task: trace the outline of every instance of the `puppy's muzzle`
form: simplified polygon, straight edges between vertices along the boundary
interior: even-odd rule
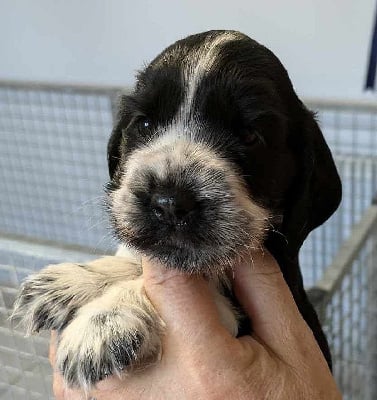
[[[267,212],[252,199],[236,167],[208,145],[184,139],[169,141],[163,138],[144,147],[137,149],[129,158],[123,167],[119,187],[110,194],[110,208],[115,231],[121,240],[149,256],[155,257],[168,266],[192,272],[204,272],[212,269],[214,265],[228,266],[248,246],[258,247],[265,234]]]

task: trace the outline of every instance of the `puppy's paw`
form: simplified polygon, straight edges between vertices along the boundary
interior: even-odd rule
[[[66,263],[48,266],[39,272],[28,277],[21,286],[11,319],[21,319],[26,328],[28,334],[42,330],[54,329],[61,330],[72,320],[78,308],[99,296],[110,286],[121,280],[135,279],[141,275],[141,266],[134,260],[129,257],[115,257],[107,256],[84,264]]]
[[[83,304],[91,299],[95,294],[92,287],[88,283],[83,275],[86,275],[85,266],[67,263],[67,264],[52,265],[47,267],[39,272],[28,277],[22,284],[17,298],[13,308],[12,319],[21,319],[21,323],[25,326],[28,334],[34,333],[43,330],[56,329],[60,330],[64,328],[74,316],[78,308]]]
[[[101,380],[112,374],[120,376],[136,369],[144,367],[154,362],[160,357],[161,345],[162,324],[159,318],[151,308],[144,302],[132,302],[120,304],[116,307],[109,307],[107,302],[111,296],[104,295],[103,298],[96,299],[81,308],[75,318],[64,330],[61,334],[57,350],[57,364],[67,384],[72,387],[79,387],[88,389]]]

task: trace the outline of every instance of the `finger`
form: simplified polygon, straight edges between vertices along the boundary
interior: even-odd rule
[[[241,262],[235,267],[234,286],[236,295],[245,311],[252,321],[253,333],[281,357],[285,359],[290,359],[292,354],[297,352],[297,348],[300,343],[308,344],[310,348],[316,349],[316,343],[312,334],[301,315],[276,261],[267,251],[252,253],[250,260]]]
[[[142,263],[143,267],[144,284],[146,292],[153,305],[154,305],[167,326],[167,332],[171,337],[175,337],[189,345],[193,345],[194,342],[208,340],[213,334],[213,332],[226,332],[221,324],[216,306],[210,289],[207,281],[203,278],[199,276],[186,274],[174,269],[167,269],[159,263],[145,258]]]
[[[56,354],[57,335],[57,332],[53,330],[51,333],[50,340],[49,355],[48,357],[51,365],[53,369],[55,368]]]
[[[59,371],[56,367],[56,355],[57,335],[57,331],[52,331],[51,334],[49,353],[49,360],[51,365],[53,369],[53,393],[56,400],[82,400],[87,399],[83,392],[67,388],[62,376]]]
[[[88,398],[84,393],[83,391],[68,388],[65,383],[61,374],[60,373],[55,371],[53,375],[53,392],[55,399],[56,400],[87,400]]]

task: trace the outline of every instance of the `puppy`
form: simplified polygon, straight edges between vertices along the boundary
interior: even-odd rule
[[[107,257],[85,264],[64,264],[48,267],[24,281],[13,314],[22,317],[29,334],[44,329],[58,329],[57,364],[68,385],[89,388],[108,375],[129,372],[157,361],[161,353],[161,337],[164,333],[164,323],[144,293],[140,253],[158,260],[168,267],[207,277],[223,323],[234,336],[250,332],[251,325],[236,302],[226,274],[237,258],[247,255],[250,248],[266,247],[278,261],[299,309],[315,336],[331,368],[331,359],[327,343],[316,314],[305,293],[297,254],[308,233],[329,218],[341,200],[341,184],[331,155],[313,115],[297,97],[284,67],[268,49],[243,34],[233,31],[210,31],[188,37],[173,44],[156,57],[138,76],[134,93],[120,97],[119,115],[108,145],[108,163],[111,180],[107,188],[107,202],[115,234],[124,245],[135,250],[133,255],[123,247],[115,257]]]

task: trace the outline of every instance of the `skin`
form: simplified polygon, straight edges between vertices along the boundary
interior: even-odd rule
[[[234,287],[238,299],[253,322],[253,334],[235,339],[222,326],[206,283],[202,278],[184,275],[177,271],[168,271],[154,262],[144,259],[143,264],[146,292],[166,324],[166,334],[163,339],[163,354],[160,362],[139,373],[121,379],[112,377],[100,382],[90,395],[97,400],[157,400],[184,399],[285,400],[340,400],[341,395],[312,333],[301,316],[276,262],[271,255],[266,252],[253,252],[249,261],[243,261],[234,267]],[[65,388],[61,375],[54,371],[54,393],[57,400],[79,400],[87,398],[82,392]],[[50,351],[51,364],[55,365],[55,334],[53,333]]]

